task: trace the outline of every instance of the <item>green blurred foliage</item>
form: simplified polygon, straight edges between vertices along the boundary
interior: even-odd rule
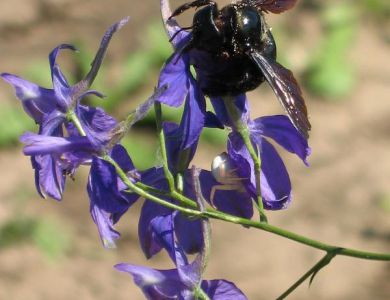
[[[160,23],[154,22],[146,28],[144,34],[146,43],[137,50],[128,55],[125,62],[121,67],[119,76],[120,80],[114,84],[109,84],[104,80],[105,76],[101,74],[107,73],[105,65],[102,65],[101,70],[94,83],[93,88],[109,96],[104,100],[93,98],[86,99],[93,105],[98,105],[110,112],[117,108],[132,95],[144,86],[150,85],[151,77],[157,84],[157,80],[155,74],[161,67],[166,58],[169,57],[172,50]],[[0,126],[2,129],[0,133],[0,147],[12,145],[16,143],[20,135],[25,131],[34,129],[33,121],[28,117],[22,109],[19,103],[15,99],[15,105],[11,105],[7,106],[3,105],[0,114]],[[95,53],[87,47],[81,43],[76,43],[78,50],[77,54],[71,56],[73,63],[70,67],[71,72],[67,72],[66,68],[62,68],[68,80],[71,84],[81,79],[88,72]],[[44,87],[51,87],[51,78],[49,66],[47,61],[43,60],[33,62],[23,73],[23,77]]]
[[[35,82],[39,84],[44,87],[50,87],[52,86],[50,69],[49,66],[49,62],[46,60],[36,60],[38,61],[34,61],[29,65],[28,65],[23,73],[23,77],[28,80],[32,82]]]
[[[3,128],[0,132],[0,147],[4,147],[16,144],[20,135],[26,131],[34,129],[34,122],[24,111],[19,100],[13,95],[11,96],[14,102],[9,104],[4,103],[1,105],[0,116],[0,128]],[[26,67],[23,77],[27,78],[31,78],[31,81],[39,82],[42,86],[50,86],[51,82],[49,66],[48,62],[41,61],[37,61]]]
[[[353,65],[349,62],[348,55],[353,46],[357,34],[358,26],[358,13],[354,6],[344,1],[339,3],[331,3],[327,5],[321,15],[321,22],[323,25],[323,37],[321,42],[306,68],[304,75],[304,83],[307,89],[314,94],[335,100],[341,99],[349,93],[354,86],[356,79],[356,75]]]
[[[353,65],[349,60],[349,56],[352,49],[360,26],[368,23],[368,22],[376,24],[380,34],[386,37],[390,32],[384,28],[390,28],[389,24],[390,18],[390,1],[386,0],[364,0],[350,1],[346,0],[342,1],[312,1],[308,0],[303,2],[300,8],[317,16],[322,26],[322,39],[315,52],[310,58],[303,74],[303,83],[310,92],[314,94],[330,100],[340,100],[345,98],[353,89],[356,83],[357,77],[356,71]]]
[[[48,220],[43,219],[38,221],[34,229],[32,236],[33,241],[38,248],[48,257],[54,259],[63,257],[70,248],[71,244],[70,236],[68,231],[60,225],[55,222]]]
[[[227,141],[228,131],[219,129],[211,128],[204,128],[200,140],[205,142],[210,145],[216,146],[225,145]]]
[[[17,218],[19,219],[14,219],[4,224],[0,229],[0,249],[17,245],[28,242],[31,242],[33,233],[34,232],[37,221],[30,218]]]
[[[389,193],[384,193],[380,195],[379,194],[378,200],[377,202],[380,208],[384,211],[388,213],[390,213],[390,193],[388,192]]]
[[[155,166],[158,162],[156,158],[159,155],[156,155],[158,152],[157,140],[153,134],[148,134],[137,132],[139,133],[131,133],[122,139],[121,143],[127,150],[137,170],[144,170]],[[148,140],[148,136],[150,137]]]
[[[50,259],[56,259],[64,256],[66,251],[70,248],[70,235],[65,229],[56,222],[46,219],[35,219],[31,217],[15,217],[15,218],[7,222],[0,227],[0,250],[6,248],[18,246],[24,244],[32,244],[36,246]]]
[[[368,16],[380,21],[384,20],[385,21],[389,21],[390,13],[390,1],[386,0],[360,0],[359,3],[362,10],[365,11]]]
[[[26,114],[21,108],[13,105],[5,105],[3,104],[0,111],[0,147],[16,144],[19,137],[22,133],[28,130],[32,130],[34,127],[34,123]]]
[[[108,111],[112,111],[118,107],[122,102],[127,101],[129,97],[145,86],[150,86],[150,82],[157,84],[157,75],[155,75],[166,59],[171,54],[172,50],[171,46],[166,37],[166,35],[160,23],[154,22],[147,27],[144,34],[145,38],[142,40],[147,41],[143,44],[135,51],[129,54],[122,66],[120,71],[119,80],[116,84],[112,85],[108,88],[103,89],[106,94],[109,95],[107,101],[99,102],[99,104]]]

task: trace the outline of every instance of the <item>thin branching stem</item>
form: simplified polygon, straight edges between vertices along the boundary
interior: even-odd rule
[[[130,190],[144,198],[164,206],[171,209],[176,210],[188,215],[201,218],[211,218],[245,226],[260,229],[275,234],[311,247],[331,253],[337,250],[337,255],[347,256],[364,259],[373,260],[390,261],[390,253],[376,253],[340,247],[327,244],[266,223],[251,220],[231,215],[209,208],[204,211],[199,211],[197,202],[181,194],[174,189],[169,192],[159,191],[165,195],[176,200],[186,207],[178,205],[162,199],[154,195],[158,190],[143,184],[135,183],[131,182],[124,171],[121,168],[110,156],[106,155],[103,158],[114,166],[118,175],[124,183]],[[73,111],[68,114],[68,120],[72,121],[79,132],[82,136],[86,135],[77,116]],[[165,146],[165,141],[161,150],[164,152]]]
[[[207,294],[199,287],[195,290],[195,291],[197,299],[198,300],[211,300]]]
[[[202,261],[201,275],[205,272],[208,263],[211,250],[211,227],[210,222],[208,217],[202,221],[203,244],[203,248],[201,252],[202,257],[201,261]],[[194,189],[195,194],[197,201],[198,207],[201,212],[204,212],[206,208],[205,205],[206,202],[202,194],[201,188],[201,184],[199,178],[200,170],[193,166],[191,170],[192,176],[192,182]]]
[[[253,161],[255,174],[256,184],[257,206],[260,217],[260,221],[266,223],[268,222],[267,217],[265,213],[261,193],[261,184],[260,180],[261,174],[261,160],[258,152],[253,145],[250,136],[250,132],[248,126],[241,118],[241,114],[238,110],[234,102],[234,98],[230,97],[226,97],[224,100],[225,106],[230,118],[234,125],[233,130],[237,131],[241,137]]]
[[[363,259],[374,260],[390,261],[390,253],[376,253],[340,247],[327,244],[295,233],[272,225],[263,222],[259,222],[226,214],[217,213],[217,215],[214,211],[208,210],[204,214],[206,217],[218,219],[229,222],[263,230],[286,238],[314,248],[328,252],[334,251],[337,249],[342,249],[336,254],[339,255],[354,257]]]
[[[155,202],[168,208],[176,210],[188,215],[200,218],[211,218],[258,229],[272,233],[297,242],[329,253],[332,252],[337,251],[337,255],[348,256],[363,259],[371,260],[390,261],[390,253],[376,253],[341,247],[327,244],[295,233],[267,223],[255,221],[227,214],[211,208],[206,209],[204,212],[199,211],[197,203],[193,200],[175,191],[167,193],[168,196],[182,203],[185,207],[164,200],[146,191],[129,180],[126,174],[114,160],[110,156],[105,156],[104,159],[113,164],[116,169],[118,175],[128,188],[142,197]]]
[[[202,217],[202,212],[196,210],[183,207],[173,203],[169,202],[147,192],[143,189],[139,187],[128,178],[126,174],[116,162],[110,156],[106,155],[102,158],[111,163],[115,168],[117,173],[120,178],[128,188],[137,194],[146,199],[148,199],[166,207],[171,209],[176,210],[189,215]]]
[[[67,112],[67,119],[73,123],[73,124],[76,128],[81,136],[86,136],[86,134],[83,128],[82,127],[81,123],[76,114],[74,111],[75,110],[71,110]]]
[[[329,252],[319,261],[310,269],[302,276],[290,287],[281,295],[275,300],[282,300],[286,298],[289,295],[308,278],[311,277],[309,285],[312,281],[315,275],[323,268],[329,264],[332,260],[338,253],[338,252],[342,250],[342,248],[338,248],[340,249],[335,249],[335,251]]]
[[[168,165],[168,161],[166,148],[165,137],[164,132],[162,126],[162,118],[161,103],[157,101],[154,103],[156,119],[156,124],[158,133],[161,152],[164,173],[168,183],[169,188],[171,192],[175,191],[175,182],[173,174],[170,171]]]

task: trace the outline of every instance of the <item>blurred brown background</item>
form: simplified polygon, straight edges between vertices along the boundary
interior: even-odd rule
[[[385,0],[362,0],[358,1],[300,1],[296,8],[281,15],[269,15],[267,19],[273,30],[279,49],[279,59],[292,70],[303,86],[313,128],[310,139],[313,152],[309,160],[311,165],[308,169],[295,157],[282,152],[293,183],[294,202],[288,210],[269,213],[270,223],[336,245],[380,252],[390,252],[390,56],[389,3]],[[35,128],[25,116],[10,87],[0,81],[0,162],[1,170],[0,193],[0,299],[84,299],[144,299],[129,277],[114,270],[112,266],[120,261],[162,268],[172,267],[164,253],[146,263],[138,245],[137,236],[138,204],[122,219],[118,227],[123,234],[116,250],[102,249],[96,229],[89,215],[88,200],[85,190],[87,167],[78,171],[75,182],[68,180],[66,193],[62,202],[40,199],[35,190],[29,159],[23,155],[17,137],[21,132]],[[47,0],[1,0],[0,5],[0,72],[10,72],[50,87],[47,55],[56,45],[66,42],[74,43],[80,50],[79,54],[61,53],[60,62],[73,82],[87,69],[104,31],[109,25],[127,15],[131,17],[129,24],[116,34],[110,46],[103,68],[94,87],[108,96],[104,103],[105,108],[119,118],[150,94],[157,81],[159,68],[171,52],[159,20],[159,1]],[[210,279],[223,278],[235,282],[250,299],[274,299],[323,256],[321,252],[263,232],[214,221],[212,252],[206,276]],[[338,256],[330,265],[320,272],[309,289],[306,282],[288,299],[390,299],[389,263],[365,261]],[[140,168],[153,165],[157,151],[151,115],[124,142]],[[253,117],[268,114],[281,114],[282,110],[268,86],[264,85],[249,94]],[[225,133],[217,133],[206,131],[194,163],[208,169],[213,157],[224,150]],[[177,111],[168,110],[167,119],[177,120]],[[188,12],[181,20],[184,24],[189,22],[192,12]],[[171,1],[173,8],[184,1]]]

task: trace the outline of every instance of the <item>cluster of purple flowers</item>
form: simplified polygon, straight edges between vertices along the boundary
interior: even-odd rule
[[[26,132],[20,139],[25,145],[24,153],[31,157],[37,191],[42,196],[61,200],[67,176],[72,176],[80,165],[89,165],[90,169],[87,189],[90,201],[90,212],[105,247],[114,247],[119,234],[114,226],[132,205],[140,198],[118,174],[117,167],[121,169],[131,183],[145,185],[161,192],[156,194],[166,202],[178,204],[169,194],[169,188],[163,167],[158,166],[147,170],[136,170],[125,148],[120,145],[120,139],[129,124],[117,121],[100,108],[82,104],[83,97],[91,94],[102,97],[100,93],[90,88],[101,64],[111,38],[128,20],[124,19],[110,27],[104,36],[90,70],[83,80],[70,86],[56,62],[57,56],[62,49],[76,50],[73,46],[65,44],[56,47],[49,56],[53,86],[49,90],[14,75],[4,73],[0,76],[15,88],[17,97],[21,102],[24,109],[39,126],[39,133]],[[161,72],[156,93],[135,111],[134,122],[142,118],[155,101],[174,107],[185,106],[180,124],[166,122],[162,124],[169,171],[174,175],[180,174],[183,181],[182,194],[191,199],[199,198],[194,186],[193,175],[189,167],[196,150],[203,127],[218,128],[230,128],[227,144],[227,151],[223,155],[222,163],[230,177],[216,176],[216,170],[201,170],[198,177],[202,196],[213,208],[225,213],[249,219],[255,214],[253,208],[257,193],[254,163],[241,137],[236,130],[237,122],[230,115],[223,99],[217,98],[210,99],[215,112],[206,111],[206,100],[198,82],[190,70],[193,65],[201,66],[197,52],[180,53],[179,49],[191,35],[179,27],[175,21],[164,18],[170,14],[168,2],[163,0],[161,4],[166,28],[175,51],[166,63]],[[207,229],[209,225],[206,220],[192,219],[182,213],[151,201],[144,201],[139,221],[139,238],[142,249],[148,259],[165,248],[177,268],[169,270],[159,270],[127,264],[118,264],[116,269],[130,273],[148,299],[193,299],[206,295],[211,299],[247,299],[233,283],[223,280],[202,280],[207,248]],[[282,115],[262,117],[252,120],[249,115],[249,109],[247,97],[243,94],[230,99],[239,113],[239,121],[249,130],[251,142],[258,151],[262,161],[260,173],[261,192],[264,208],[274,210],[286,208],[291,201],[291,183],[285,166],[269,139],[277,143],[289,152],[294,153],[305,163],[310,151],[307,141],[295,128],[287,117]],[[185,254],[198,254],[191,264]],[[115,167],[106,157],[117,163]]]

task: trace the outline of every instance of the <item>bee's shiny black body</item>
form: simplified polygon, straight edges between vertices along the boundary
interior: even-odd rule
[[[311,127],[308,117],[305,103],[300,88],[291,71],[276,62],[276,45],[270,30],[265,21],[264,12],[280,13],[293,7],[297,0],[242,0],[226,6],[219,10],[216,3],[211,0],[196,0],[182,5],[173,12],[171,18],[180,14],[191,7],[198,8],[193,18],[191,37],[178,51],[182,53],[190,52],[193,64],[197,72],[197,80],[203,92],[207,95],[213,97],[234,96],[256,88],[264,81],[268,82],[286,111],[290,119],[299,132],[306,138]]]
[[[266,57],[273,60],[276,60],[276,45],[270,32],[267,28],[262,13],[255,8],[247,4],[234,4],[228,5],[219,10],[216,3],[210,2],[207,6],[200,8],[195,14],[193,19],[192,34],[192,39],[183,50],[186,51],[193,49],[206,52],[210,55],[210,62],[200,79],[201,87],[204,93],[210,96],[236,95],[254,89],[262,83],[265,79],[262,72],[253,60],[248,54],[254,51],[260,52]]]

